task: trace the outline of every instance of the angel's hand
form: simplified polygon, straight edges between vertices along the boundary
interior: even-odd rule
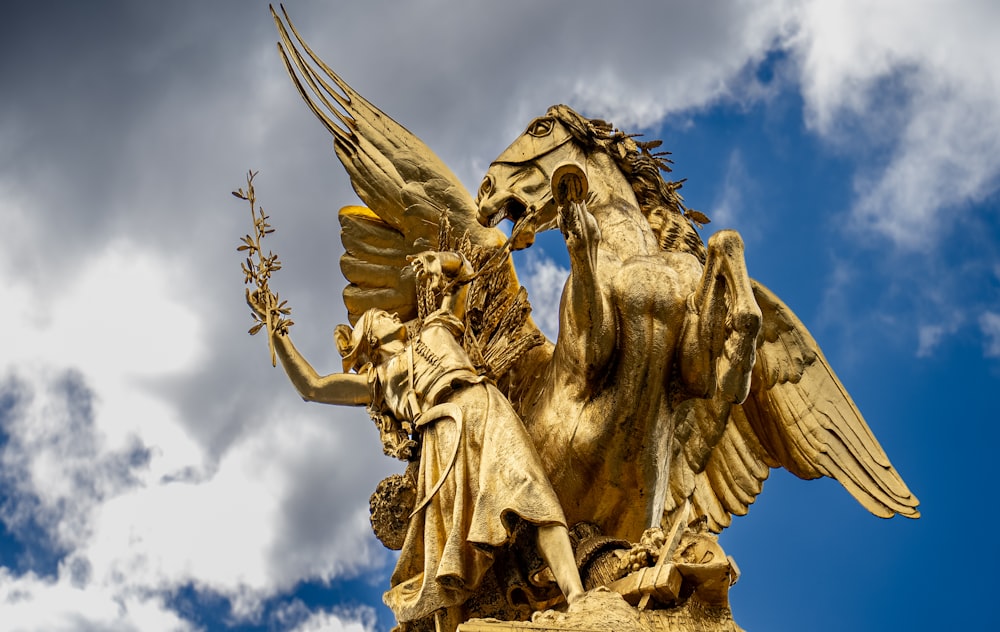
[[[268,297],[259,290],[252,291],[248,288],[246,291],[246,301],[248,305],[258,317],[261,320],[266,320],[269,309],[274,302],[267,299],[274,297]]]
[[[267,318],[267,299],[261,294],[260,290],[254,290],[252,293],[248,287],[247,290],[247,304],[259,318]]]
[[[465,255],[459,252],[460,253],[456,253],[459,259],[458,270],[454,276],[460,280],[465,280],[474,275],[475,274],[475,270],[472,264],[465,256]]]
[[[418,281],[422,283],[426,283],[431,289],[437,289],[443,285],[443,274],[440,253],[432,251],[426,251],[416,255],[407,257],[410,263],[410,267],[414,270]]]

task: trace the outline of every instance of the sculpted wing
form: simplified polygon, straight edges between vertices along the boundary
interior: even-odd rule
[[[770,468],[783,467],[802,479],[810,479],[827,476],[837,480],[870,512],[883,518],[898,514],[912,518],[919,517],[918,500],[905,485],[807,329],[784,303],[763,285],[753,281],[754,294],[764,316],[748,399],[741,405],[728,405],[710,400],[693,400],[683,409],[674,443],[668,512],[690,499],[696,516],[705,516],[712,531],[720,531],[730,524],[732,515],[744,515],[761,490]]]
[[[280,35],[279,52],[293,82],[306,103],[333,136],[336,153],[349,175],[354,189],[368,208],[356,206],[341,210],[342,239],[346,250],[340,265],[349,282],[343,294],[352,324],[367,309],[375,307],[397,312],[404,321],[417,315],[413,274],[407,266],[406,256],[438,247],[442,215],[446,216],[453,234],[466,237],[475,245],[494,249],[506,241],[502,232],[478,225],[474,200],[457,178],[423,142],[357,93],[307,46],[285,14],[283,19],[271,10]]]

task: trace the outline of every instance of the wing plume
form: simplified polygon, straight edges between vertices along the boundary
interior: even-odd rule
[[[773,457],[784,467],[801,478],[834,477],[860,502],[874,514],[887,517],[897,514],[918,518],[917,501],[892,465],[848,393],[832,370],[813,338],[794,314],[772,293],[759,283],[754,283],[754,293],[771,330],[770,335],[761,343],[750,397],[743,407],[755,433]]]
[[[728,408],[710,400],[693,400],[683,409],[676,429],[667,514],[689,497],[697,515],[706,518],[709,528],[717,532],[730,525],[732,515],[744,515],[761,490],[771,468],[784,467],[800,478],[811,479],[826,476],[834,478],[872,514],[887,518],[897,514],[912,518],[919,517],[918,500],[906,486],[805,326],[772,292],[754,280],[753,291],[764,318],[748,400]]]
[[[508,370],[525,352],[545,340],[530,318],[527,297],[520,288],[508,251],[497,252],[507,240],[501,231],[479,226],[475,201],[448,167],[418,138],[355,91],[309,47],[290,20],[283,6],[282,17],[270,8],[279,34],[278,50],[283,63],[301,97],[333,137],[335,152],[350,177],[353,189],[367,206],[344,207],[339,215],[345,252],[339,266],[349,282],[342,295],[352,324],[370,307],[395,312],[405,321],[419,315],[416,283],[406,257],[428,250],[449,249],[460,251],[476,262],[491,261],[497,265],[471,286],[479,300],[478,320],[469,323],[477,346],[469,354],[482,358],[490,375],[497,378]],[[530,356],[543,363],[545,354]]]
[[[279,54],[299,94],[334,138],[335,151],[349,174],[353,187],[363,201],[391,226],[415,231],[428,238],[437,233],[439,216],[445,212],[459,233],[475,233],[474,241],[503,244],[502,234],[479,226],[472,198],[449,168],[418,138],[355,91],[312,50],[300,35],[282,6],[284,21],[271,9],[280,37]]]

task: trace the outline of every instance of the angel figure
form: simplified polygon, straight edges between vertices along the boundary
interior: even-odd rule
[[[410,259],[418,281],[443,294],[440,308],[427,315],[419,326],[401,322],[396,315],[375,307],[364,312],[353,329],[340,324],[335,336],[345,372],[320,376],[295,347],[287,333],[272,333],[275,350],[292,383],[305,400],[329,404],[365,406],[389,414],[419,435],[420,449],[416,508],[412,513],[400,556],[384,599],[402,626],[435,614],[444,629],[452,629],[464,620],[461,606],[479,584],[493,560],[493,550],[507,542],[518,520],[536,527],[538,548],[568,603],[584,594],[563,511],[522,421],[504,395],[478,372],[460,342],[464,328],[467,287],[462,280],[473,275],[471,264],[457,252],[424,252]],[[248,294],[248,303],[262,317],[264,303],[258,293]]]

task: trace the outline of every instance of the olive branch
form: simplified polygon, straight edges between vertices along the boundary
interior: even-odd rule
[[[247,332],[253,336],[266,326],[269,333],[268,338],[272,366],[276,366],[276,359],[272,334],[286,335],[293,321],[283,317],[290,314],[291,309],[287,305],[287,301],[279,301],[279,295],[270,291],[269,282],[271,274],[281,269],[281,262],[271,250],[264,256],[261,242],[265,236],[275,231],[268,222],[269,217],[257,204],[253,182],[258,172],[247,171],[247,189],[240,188],[232,192],[232,195],[249,203],[254,230],[252,235],[248,234],[242,237],[237,252],[247,252],[247,259],[241,264],[246,286],[253,284],[258,288],[254,292],[264,313],[264,318],[255,310],[251,313],[255,323]],[[248,289],[248,299],[251,296]]]

